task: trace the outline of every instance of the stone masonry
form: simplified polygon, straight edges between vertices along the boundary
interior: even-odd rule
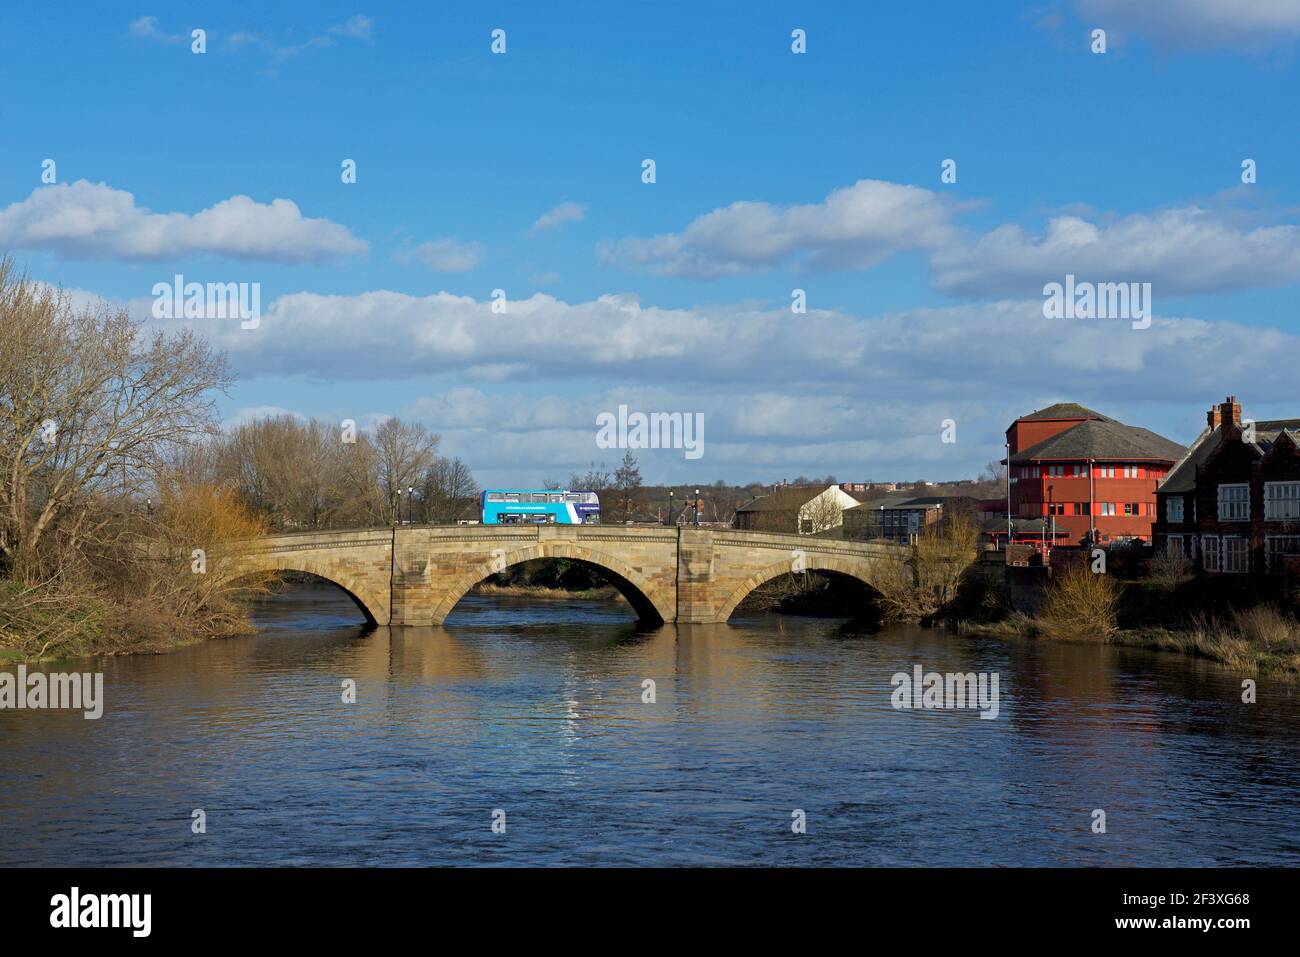
[[[418,526],[281,535],[249,542],[216,560],[212,573],[233,577],[260,571],[296,571],[314,574],[343,588],[373,622],[396,625],[441,625],[461,598],[477,583],[514,564],[538,558],[566,558],[592,563],[605,571],[643,620],[686,623],[725,622],[742,599],[755,588],[778,575],[798,570],[839,572],[870,585],[881,564],[905,561],[907,550],[899,546],[790,535],[685,527],[564,526]]]

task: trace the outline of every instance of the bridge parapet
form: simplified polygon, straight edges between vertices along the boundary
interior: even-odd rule
[[[280,534],[246,542],[240,542],[229,546],[228,551],[234,555],[241,552],[253,554],[259,553],[311,551],[325,549],[343,549],[391,545],[392,531],[389,527],[360,529],[316,531]]]

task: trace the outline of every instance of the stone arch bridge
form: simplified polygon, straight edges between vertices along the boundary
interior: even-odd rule
[[[348,593],[372,622],[396,625],[440,625],[467,591],[489,576],[521,562],[545,558],[565,558],[589,563],[603,569],[643,620],[686,623],[725,622],[743,598],[761,584],[789,571],[833,571],[872,585],[883,565],[904,562],[909,551],[902,546],[801,536],[686,527],[564,526],[418,526],[289,534],[244,542],[209,560],[209,573],[228,579],[266,571],[305,572],[333,582]]]

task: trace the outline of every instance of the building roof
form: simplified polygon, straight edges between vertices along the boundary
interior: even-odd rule
[[[1203,430],[1183,456],[1178,460],[1164,480],[1158,484],[1158,491],[1176,493],[1194,491],[1197,469],[1206,461],[1217,447],[1220,439],[1220,428],[1207,428]]]
[[[1195,491],[1197,470],[1205,464],[1220,444],[1222,437],[1220,427],[1210,428],[1206,427],[1194,441],[1186,453],[1179,459],[1165,479],[1157,486],[1160,492],[1177,494]],[[1259,421],[1255,423],[1255,447],[1262,454],[1266,454],[1284,431],[1300,446],[1300,419]]]
[[[797,511],[814,498],[826,491],[826,487],[805,486],[780,489],[767,495],[759,496],[738,508],[736,512],[781,511]]]
[[[1110,419],[1098,420],[1089,419],[1063,431],[1011,456],[1011,463],[1018,464],[1035,461],[1096,459],[1111,460],[1146,460],[1178,462],[1186,452],[1186,448],[1144,428],[1125,425]]]
[[[845,489],[841,486],[841,490],[859,502],[868,502],[879,497],[883,493],[879,490],[873,490],[853,491]]]
[[[916,497],[908,493],[899,493],[865,502],[856,509],[846,510],[846,516],[852,515],[855,521],[872,522],[870,515],[885,511],[942,508],[951,503],[971,500],[966,496],[930,496]]]
[[[1283,432],[1291,433],[1291,438],[1300,444],[1300,419],[1286,419],[1278,420],[1259,421],[1255,423],[1255,444],[1261,451],[1266,453],[1271,449],[1273,444]]]
[[[1113,422],[1114,420],[1102,414],[1073,402],[1064,402],[1055,404],[1021,417],[1017,421],[1028,420],[1073,419],[1073,418],[1094,419],[1106,422]]]
[[[870,499],[863,501],[860,507],[869,510],[875,510],[896,508],[916,497],[911,491],[880,494]]]

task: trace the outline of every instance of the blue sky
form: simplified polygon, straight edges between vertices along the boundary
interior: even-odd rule
[[[1210,403],[1233,391],[1256,417],[1295,415],[1296,285],[1300,280],[1300,130],[1295,119],[1300,5],[1289,1],[1064,0],[1039,4],[566,3],[551,11],[524,3],[267,5],[78,3],[6,11],[0,24],[0,77],[8,90],[0,151],[0,246],[39,279],[149,315],[156,281],[260,282],[264,317],[256,331],[220,319],[190,321],[229,355],[240,381],[219,406],[230,423],[274,410],[370,423],[391,414],[425,420],[485,483],[528,485],[622,455],[596,446],[595,414],[618,407],[705,414],[705,456],[646,449],[640,457],[647,481],[768,480],[834,472],[841,480],[969,477],[996,456],[1009,418],[1057,400],[1074,400],[1189,442]],[[1151,282],[1155,321],[1145,330],[1118,320],[1046,320],[1041,286],[1069,272],[1100,282]],[[792,289],[807,291],[808,314],[790,312]],[[507,314],[490,313],[492,290],[506,291]],[[357,183],[340,182],[342,160],[356,160]],[[957,422],[957,443],[939,441],[944,418]],[[490,32],[506,30],[506,53],[492,54]],[[955,158],[957,183],[940,182],[940,165]],[[791,52],[793,29],[806,30],[807,53]],[[1093,28],[1106,30],[1106,53],[1091,52]],[[1240,182],[1245,158],[1257,163],[1257,183]],[[56,160],[57,183],[41,182],[43,160]],[[191,52],[193,29],[206,30],[206,53]],[[641,182],[643,159],[655,159],[657,182]]]

